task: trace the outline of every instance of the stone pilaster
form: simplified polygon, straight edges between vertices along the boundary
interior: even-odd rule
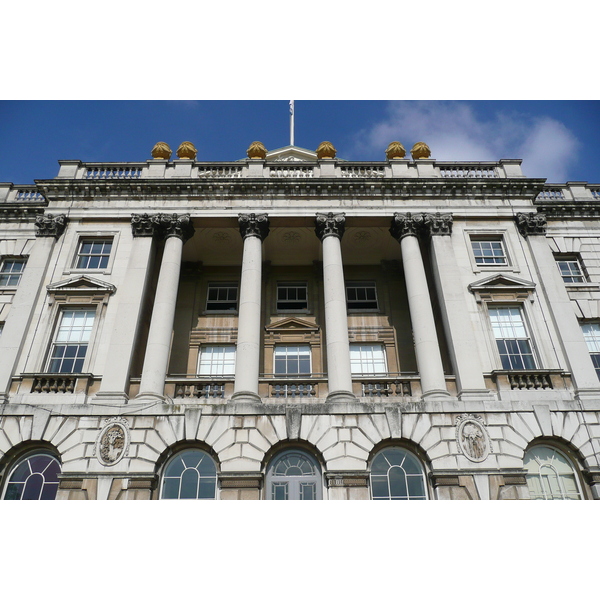
[[[322,243],[323,261],[323,281],[325,308],[325,332],[327,359],[327,368],[329,392],[327,402],[352,402],[357,400],[352,391],[352,382],[349,345],[345,286],[341,248],[341,240],[345,227],[345,217],[343,213],[338,214],[329,213],[325,214],[317,214],[315,222],[315,233]]]
[[[167,214],[159,214],[158,219],[158,225],[161,236],[165,237],[165,244],[156,291],[140,385],[140,391],[136,400],[164,398],[164,385],[168,367],[181,263],[183,245],[195,232],[189,215]]]
[[[410,213],[403,215],[396,213],[393,218],[390,233],[400,242],[415,347],[415,351],[421,382],[422,393],[424,398],[442,398],[448,396],[433,312],[418,236],[425,226],[425,214],[414,215]]]
[[[240,290],[238,328],[235,374],[234,392],[229,402],[234,403],[256,403],[261,401],[258,391],[260,356],[262,265],[262,242],[269,233],[269,222],[266,214],[253,214],[240,214],[238,220],[241,235],[244,241]]]

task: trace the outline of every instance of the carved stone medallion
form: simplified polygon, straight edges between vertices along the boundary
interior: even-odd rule
[[[95,453],[100,463],[106,466],[112,466],[118,463],[122,458],[128,454],[130,440],[129,425],[126,419],[122,417],[113,417],[107,419],[97,438],[96,442]]]
[[[487,458],[491,451],[491,445],[489,436],[486,430],[481,417],[470,414],[464,414],[456,417],[456,437],[459,448],[468,459],[473,462],[482,462]]]

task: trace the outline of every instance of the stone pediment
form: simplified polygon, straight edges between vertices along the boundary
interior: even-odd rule
[[[313,323],[305,320],[294,317],[288,317],[264,327],[267,332],[295,332],[302,333],[317,332],[320,328]]]
[[[316,162],[317,160],[317,156],[316,152],[303,148],[295,146],[287,146],[267,152],[266,159],[270,161],[295,162],[311,161]]]
[[[48,285],[47,289],[50,294],[63,293],[69,293],[106,294],[110,295],[116,291],[116,287],[109,283],[104,282],[88,276],[82,275]]]
[[[534,282],[503,274],[499,274],[491,276],[470,284],[468,288],[470,292],[474,293],[478,302],[484,299],[501,300],[521,300],[530,296],[536,286]]]

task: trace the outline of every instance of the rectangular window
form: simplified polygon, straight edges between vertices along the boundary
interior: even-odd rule
[[[311,353],[310,346],[306,345],[298,346],[289,346],[276,346],[274,353],[274,371],[276,375],[286,375],[311,374]]]
[[[235,346],[202,346],[200,354],[198,372],[199,376],[225,376],[234,375],[235,371]]]
[[[112,238],[107,239],[93,238],[84,238],[80,240],[76,258],[74,268],[79,269],[103,269],[107,268],[112,248],[113,241]]]
[[[16,287],[19,283],[27,260],[23,258],[5,258],[0,261],[0,286],[11,287]]]
[[[358,375],[372,375],[376,374],[383,375],[387,374],[387,363],[384,348],[382,344],[350,344],[351,373]]]
[[[68,309],[61,312],[59,316],[59,320],[50,351],[50,356],[47,370],[51,373],[81,373],[83,368],[85,358],[95,318],[95,310]]]
[[[600,323],[586,323],[581,325],[584,337],[586,342],[597,374],[600,380]]]
[[[567,283],[584,283],[586,279],[581,263],[578,257],[574,255],[555,255],[556,262],[564,282]]]
[[[308,306],[307,293],[307,284],[283,283],[277,283],[277,311],[290,311],[307,310]]]
[[[367,310],[378,309],[378,305],[376,289],[376,284],[373,282],[347,282],[346,287],[347,308],[350,310]]]
[[[476,264],[482,266],[504,266],[508,265],[507,257],[502,237],[488,238],[477,237],[471,239],[471,245]]]
[[[506,370],[531,369],[536,369],[531,342],[526,327],[521,308],[517,306],[496,306],[488,308],[494,334],[502,363],[502,368]]]
[[[238,287],[237,283],[210,283],[208,287],[206,310],[209,311],[233,311],[237,310],[238,292]]]

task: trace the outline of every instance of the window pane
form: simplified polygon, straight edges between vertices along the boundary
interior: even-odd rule
[[[225,283],[209,284],[207,296],[207,300],[206,311],[232,311],[237,310],[237,284]]]
[[[50,454],[37,452],[22,459],[11,472],[4,499],[19,500],[51,500],[55,499],[58,487],[58,476],[61,471],[59,461]]]
[[[207,375],[220,376],[233,375],[235,372],[235,346],[203,346],[201,349],[199,367],[198,371],[200,375]]]
[[[535,446],[526,452],[524,459],[524,466],[527,470],[526,477],[531,499],[548,500],[570,499],[575,500],[582,498],[576,475],[572,465],[565,455],[553,448],[544,446]]]
[[[276,346],[274,353],[274,362],[275,374],[281,375],[311,374],[311,355],[310,346]]]
[[[383,374],[387,373],[387,363],[384,348],[382,344],[374,344],[370,345],[360,344],[351,344],[350,347],[351,372],[358,375]]]
[[[506,256],[502,240],[486,240],[480,239],[471,241],[472,249],[476,264],[486,266],[499,265],[503,265],[507,264]]]
[[[536,367],[531,345],[522,315],[520,307],[515,306],[507,307],[489,307],[490,319],[502,364],[502,368],[507,370],[514,369],[535,369]]]
[[[367,310],[378,309],[378,306],[376,290],[376,284],[372,282],[352,282],[346,283],[346,296],[348,309],[359,310]]]
[[[427,499],[424,470],[420,462],[411,452],[398,447],[390,447],[379,452],[373,459],[371,466],[371,494],[373,499],[402,499],[406,500]]]

